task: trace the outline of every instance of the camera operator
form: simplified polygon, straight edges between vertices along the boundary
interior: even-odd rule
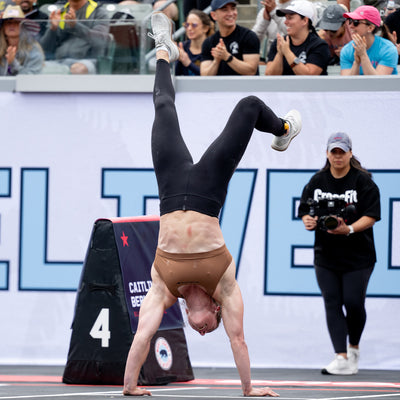
[[[302,219],[306,229],[310,231],[315,230],[314,263],[317,279],[324,301],[328,329],[335,353],[335,359],[320,372],[324,374],[343,375],[350,375],[358,373],[359,344],[366,320],[365,300],[368,283],[376,261],[376,255],[372,228],[375,222],[380,220],[380,200],[379,189],[373,181],[369,172],[363,168],[357,158],[353,156],[351,139],[344,133],[334,133],[329,137],[327,147],[327,160],[325,166],[313,176],[303,190],[298,213]],[[337,221],[337,227],[327,226],[328,216],[323,212],[330,212],[325,209],[319,209],[318,203],[325,205],[327,200],[342,200],[353,208],[351,213],[337,213],[333,216]],[[347,336],[350,344],[347,349]],[[343,305],[346,311],[344,315]]]

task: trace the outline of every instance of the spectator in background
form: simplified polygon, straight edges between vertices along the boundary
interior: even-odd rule
[[[25,16],[24,24],[28,30],[36,39],[40,39],[46,31],[46,27],[47,23],[45,22],[48,18],[47,14],[40,11],[36,5],[36,0],[14,0],[14,3],[20,6]]]
[[[96,67],[97,57],[103,55],[108,41],[109,32],[108,13],[93,0],[71,0],[60,10],[54,11],[50,14],[49,21],[49,26],[41,41],[42,46],[46,53],[54,55],[55,61],[51,62],[45,62],[47,66],[53,68],[57,65],[67,68],[66,72],[73,74],[96,74]]]
[[[211,7],[211,16],[218,24],[218,31],[203,42],[202,53],[202,60],[200,70],[202,75],[258,75],[258,66],[260,58],[260,43],[255,33],[247,28],[237,25],[236,22],[238,14],[237,9],[237,3],[232,0],[212,0]]]
[[[343,47],[340,58],[341,71],[341,75],[384,75],[397,74],[397,69],[398,53],[395,45],[390,41],[375,34],[381,26],[381,17],[379,12],[374,6],[360,6],[352,12],[343,14],[348,20],[352,34],[352,41]]]
[[[209,16],[202,11],[193,8],[189,13],[184,24],[186,31],[187,40],[183,42],[179,43],[179,59],[176,64],[175,75],[200,75],[201,51],[203,42],[206,38],[214,33],[214,24]]]
[[[21,23],[24,19],[24,14],[20,6],[14,6],[8,5],[2,15],[0,34],[0,76],[13,76],[19,74],[37,74],[41,72],[44,62],[44,55],[40,46],[36,40],[28,34]]]
[[[313,21],[315,17],[315,11],[313,5],[308,1],[298,1],[294,2],[286,8],[277,10],[277,16],[285,16],[285,24],[287,28],[287,35],[283,36],[278,33],[277,38],[272,44],[268,56],[268,60],[265,73],[267,75],[327,75],[327,68],[329,60],[329,51],[328,44],[318,36],[313,25]]]
[[[336,4],[331,4],[324,11],[321,19],[318,25],[319,28],[318,35],[329,44],[330,56],[329,65],[340,65],[340,51],[344,45],[351,41],[352,38],[350,29],[342,13],[346,11],[342,5]]]
[[[393,9],[388,10],[387,16],[384,18],[384,23],[387,27],[390,34],[388,34],[388,39],[392,41],[395,45],[400,56],[400,6],[394,2]],[[398,64],[400,64],[400,57],[399,55]]]
[[[266,40],[265,53],[268,54],[271,44],[276,38],[278,33],[283,36],[287,34],[287,31],[284,18],[277,16],[276,11],[287,7],[292,4],[293,0],[262,0],[261,3],[262,7],[258,13],[256,19],[254,26],[252,27],[252,31],[255,32],[261,44],[265,38]]]

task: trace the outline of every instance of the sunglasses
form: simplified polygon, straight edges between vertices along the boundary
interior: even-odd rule
[[[191,28],[195,29],[200,25],[197,23],[190,23],[186,22],[182,24],[186,29],[190,27],[193,27]]]
[[[364,21],[358,20],[348,19],[349,23],[349,25],[353,24],[355,28],[356,27],[360,25],[360,24],[364,24],[369,26],[371,24]]]

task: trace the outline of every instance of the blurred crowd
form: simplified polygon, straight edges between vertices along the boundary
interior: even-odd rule
[[[400,50],[400,0],[258,0],[258,12],[252,21],[239,19],[241,10],[246,6],[234,0],[146,0],[142,2],[134,0],[125,0],[121,2],[86,0],[73,0],[49,3],[32,0],[2,0],[0,4],[0,76],[11,76],[22,74],[97,74],[104,73],[127,74],[139,72],[139,53],[151,51],[151,41],[141,38],[147,34],[146,27],[135,13],[135,8],[146,5],[147,18],[153,10],[161,10],[174,22],[180,55],[174,69],[176,75],[196,76],[227,75],[328,75],[333,69],[342,75],[397,75]]]

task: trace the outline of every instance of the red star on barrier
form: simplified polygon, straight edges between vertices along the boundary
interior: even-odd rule
[[[121,237],[123,243],[123,247],[128,246],[129,248],[128,240],[128,236],[126,236],[124,232],[123,230],[123,235]]]

